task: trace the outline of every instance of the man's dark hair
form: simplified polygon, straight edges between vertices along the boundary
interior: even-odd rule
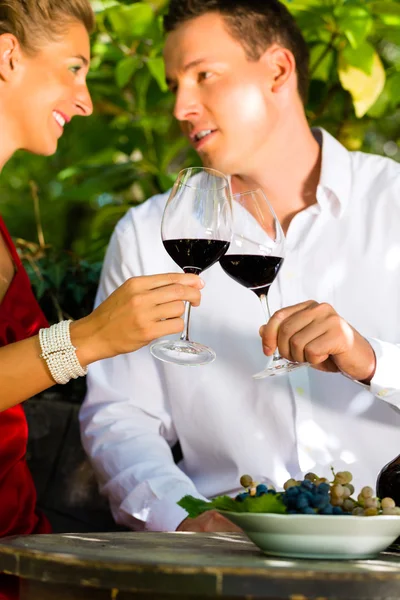
[[[229,31],[234,38],[242,43],[249,60],[258,60],[266,49],[275,42],[293,52],[296,64],[299,94],[305,104],[307,100],[309,80],[309,54],[307,45],[300,30],[291,14],[279,0],[170,0],[168,12],[164,18],[164,28],[167,33],[171,32],[184,22],[211,12],[219,13],[224,17]]]

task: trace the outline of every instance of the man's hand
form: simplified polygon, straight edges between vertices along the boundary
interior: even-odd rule
[[[176,531],[205,532],[242,532],[242,530],[217,512],[218,511],[207,511],[195,518],[187,518],[181,522]]]
[[[262,339],[264,353],[269,356],[278,348],[282,357],[295,362],[308,362],[316,369],[328,372],[335,372],[342,371],[355,380],[369,383],[374,375],[376,367],[376,358],[373,349],[366,339],[362,336],[342,318],[335,311],[329,304],[324,303],[320,304],[314,301],[308,301],[276,311],[267,324],[261,327],[260,332]]]

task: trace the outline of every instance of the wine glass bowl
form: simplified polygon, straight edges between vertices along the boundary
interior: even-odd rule
[[[263,307],[267,321],[271,318],[268,303],[268,295],[270,287],[276,278],[282,266],[285,256],[285,236],[272,207],[261,189],[257,189],[233,195],[233,232],[231,242],[228,250],[220,259],[220,264],[223,270],[234,280],[254,292],[259,298]],[[277,350],[262,371],[252,376],[257,379],[289,372],[306,364],[291,362],[281,357]]]
[[[218,261],[227,250],[230,245],[232,220],[232,200],[228,179],[221,173],[212,169],[199,167],[186,169],[180,172],[171,192],[164,211],[161,228],[163,245],[170,256],[185,273],[193,273],[198,275]],[[212,349],[200,343],[191,341],[189,337],[190,303],[185,304],[185,327],[179,340],[159,340],[150,347],[151,354],[162,361],[188,366],[202,365],[213,361],[216,355]]]

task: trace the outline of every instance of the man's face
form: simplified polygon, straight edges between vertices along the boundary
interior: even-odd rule
[[[183,131],[201,157],[203,164],[217,169],[227,174],[250,174],[256,161],[261,161],[261,153],[265,158],[270,133],[277,125],[278,118],[276,100],[271,90],[273,82],[273,73],[267,60],[250,61],[247,57],[243,46],[233,38],[227,29],[222,16],[216,13],[208,13],[183,24],[168,35],[164,51],[167,79],[170,88],[176,96],[174,115],[180,122]]]

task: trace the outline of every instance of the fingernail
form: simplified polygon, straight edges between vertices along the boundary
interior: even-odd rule
[[[201,284],[201,288],[202,288],[206,285],[205,284],[204,280],[199,277],[199,280]]]
[[[268,356],[273,354],[273,350],[267,346],[265,345],[263,345],[263,350],[264,354]]]

